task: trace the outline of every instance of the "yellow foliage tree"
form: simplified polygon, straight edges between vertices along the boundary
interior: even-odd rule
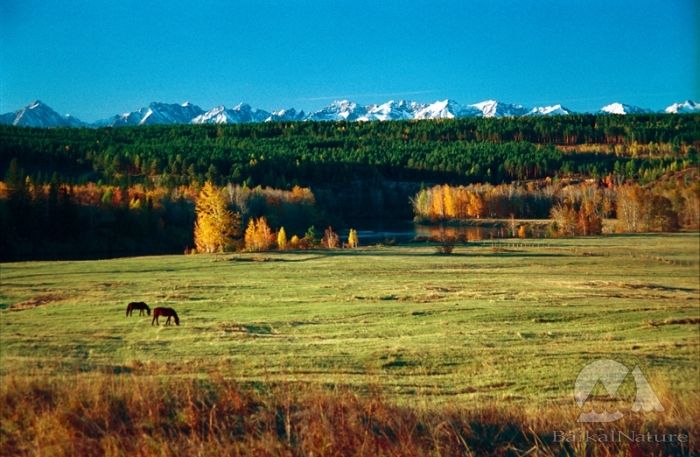
[[[443,197],[442,186],[436,186],[431,189],[431,219],[443,219],[445,215],[444,210],[444,202]]]
[[[443,198],[444,202],[443,209],[445,218],[449,218],[451,219],[456,217],[456,208],[455,199],[453,193],[453,189],[448,185],[443,185]]]
[[[474,193],[469,194],[468,215],[471,217],[479,218],[483,215],[484,211],[484,207],[485,207],[483,198],[478,193]]]
[[[315,203],[315,198],[313,194],[309,188],[303,188],[295,184],[291,192],[293,200],[299,201],[303,201],[305,200],[311,204]]]
[[[244,236],[244,240],[245,246],[247,250],[253,250],[254,244],[255,244],[256,230],[255,219],[251,218],[248,223]]]
[[[197,251],[210,253],[224,250],[225,246],[230,242],[231,237],[238,232],[240,224],[240,218],[238,214],[228,210],[225,200],[220,190],[213,186],[210,182],[206,182],[199,194],[196,203],[196,220],[194,232],[194,240]]]
[[[284,227],[281,227],[277,235],[277,245],[279,250],[285,250],[287,247],[287,238],[286,233]]]
[[[356,248],[358,246],[359,242],[357,231],[354,229],[350,229],[348,237],[348,246],[352,248]]]
[[[464,219],[469,217],[469,209],[470,195],[469,191],[465,188],[461,186],[455,189],[456,209],[456,217],[460,219]]]
[[[252,218],[250,220],[245,233],[244,238],[246,249],[250,251],[264,251],[269,250],[274,241],[274,235],[267,222],[265,217],[261,217],[256,220]]]
[[[412,200],[413,207],[414,209],[414,213],[422,217],[429,217],[431,212],[430,191],[429,189],[421,189],[417,194]]]

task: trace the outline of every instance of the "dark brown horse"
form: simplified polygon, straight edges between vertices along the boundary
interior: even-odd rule
[[[134,310],[139,310],[139,316],[143,315],[144,311],[149,315],[151,314],[150,307],[144,302],[132,302],[128,304],[126,312],[126,316],[131,316]]]
[[[171,308],[165,307],[156,307],[153,311],[153,315],[152,324],[158,324],[158,316],[168,317],[164,325],[170,325],[171,318],[174,318],[175,324],[179,326],[179,318],[175,310]]]

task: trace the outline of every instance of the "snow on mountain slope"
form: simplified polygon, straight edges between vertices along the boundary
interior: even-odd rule
[[[271,117],[271,113],[263,110],[254,109],[249,105],[245,103],[240,103],[230,110],[221,105],[193,118],[190,123],[197,124],[237,124],[246,123],[263,122]]]
[[[523,106],[518,104],[513,104],[503,103],[496,100],[489,100],[467,106],[479,111],[483,117],[504,117],[519,116],[527,114],[529,110]]]
[[[480,112],[469,105],[464,107],[452,100],[447,99],[424,105],[414,114],[414,119],[449,119],[461,117],[477,116],[481,114]]]
[[[365,121],[372,121],[376,120],[380,121],[395,120],[401,120],[414,119],[415,113],[426,106],[417,103],[404,100],[398,101],[391,100],[385,103],[369,105],[366,109],[366,114],[358,118],[358,120]]]
[[[315,121],[352,121],[357,120],[367,114],[367,109],[354,102],[347,100],[338,100],[318,111],[312,113],[305,119]]]
[[[303,110],[298,112],[294,108],[290,108],[277,111],[271,113],[269,117],[265,119],[265,122],[292,121],[301,121],[305,119],[306,115]]]
[[[602,113],[623,115],[630,114],[641,114],[650,113],[651,111],[637,106],[629,105],[617,102],[601,107],[600,112]]]
[[[205,112],[203,109],[188,102],[179,105],[153,102],[149,106],[149,112],[142,119],[138,125],[165,124],[177,124],[188,123],[197,116]]]
[[[0,115],[0,124],[47,128],[51,127],[110,126],[129,126],[167,124],[231,124],[285,121],[379,121],[425,119],[446,119],[468,117],[502,117],[566,115],[574,113],[560,104],[536,107],[529,109],[521,105],[488,100],[468,105],[461,105],[454,100],[446,99],[427,104],[403,100],[363,106],[348,100],[335,101],[322,109],[309,114],[291,108],[270,112],[254,108],[243,102],[228,110],[223,104],[207,111],[188,102],[177,104],[154,102],[136,111],[119,114],[88,125],[69,115],[62,116],[40,101],[36,101],[17,111]],[[635,114],[652,113],[652,111],[639,107],[616,102],[602,107],[598,114]],[[667,106],[663,112],[671,114],[684,113],[700,113],[700,103],[689,100]]]
[[[564,115],[568,115],[573,113],[572,111],[564,107],[560,104],[555,105],[532,108],[526,115],[530,115],[535,116],[539,115],[543,116]]]
[[[188,102],[181,104],[172,104],[156,102],[152,102],[148,106],[132,112],[120,114],[107,119],[94,123],[99,126],[123,126],[171,124],[183,124],[190,123],[193,118],[205,112],[201,108]]]
[[[230,116],[239,123],[262,122],[269,118],[271,113],[267,111],[258,109],[254,109],[248,104],[244,103],[240,103],[229,111]]]
[[[46,128],[57,127],[77,127],[86,125],[78,119],[70,115],[62,116],[41,101],[37,100],[13,113],[6,113],[0,117],[0,124],[14,125],[16,126]]]
[[[700,112],[700,103],[689,100],[679,103],[675,103],[665,108],[664,112],[669,113],[676,114],[695,113]]]
[[[196,124],[220,124],[233,123],[229,119],[227,115],[225,106],[220,105],[192,119],[191,123]]]

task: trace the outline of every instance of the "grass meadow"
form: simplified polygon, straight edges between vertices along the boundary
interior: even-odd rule
[[[457,246],[452,255],[437,255],[433,246],[422,244],[342,250],[143,257],[92,261],[23,262],[0,264],[1,431],[0,455],[134,455],[667,455],[692,455],[700,451],[698,427],[700,420],[700,240],[697,233],[679,234],[624,235],[570,239],[484,241]],[[609,424],[582,425],[575,422],[580,411],[573,400],[574,381],[585,364],[604,357],[642,370],[664,406],[664,413],[630,414],[614,426],[635,430],[686,433],[690,443],[553,443],[554,431],[609,429]],[[129,301],[176,308],[181,326],[153,326],[148,316],[124,316]],[[628,379],[619,392],[633,395]]]

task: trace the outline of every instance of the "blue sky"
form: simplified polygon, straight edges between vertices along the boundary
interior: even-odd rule
[[[232,106],[242,101],[267,110],[289,107],[318,109],[336,98],[349,98],[364,104],[404,98],[425,102],[449,98],[468,104],[490,98],[529,105],[560,103],[574,110],[594,110],[615,100],[658,110],[675,101],[700,98],[699,12],[697,0],[618,0],[348,1],[204,1],[0,0],[0,112],[13,111],[39,98],[61,113],[69,112],[86,121],[136,109],[152,101],[179,102],[188,100],[207,109],[219,104]]]

